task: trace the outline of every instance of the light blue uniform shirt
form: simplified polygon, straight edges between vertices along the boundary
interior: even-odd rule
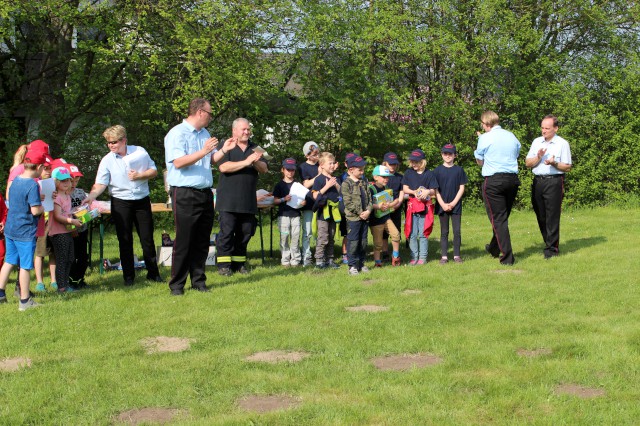
[[[108,185],[109,194],[114,197],[123,200],[138,200],[149,196],[149,188],[147,179],[133,181],[129,180],[128,175],[129,169],[126,164],[123,156],[110,152],[101,161],[96,176],[96,184]],[[157,169],[155,164],[144,148],[136,146],[127,145],[126,150],[126,156],[137,151],[142,151],[148,158],[148,165],[147,169]]]
[[[532,168],[532,172],[536,175],[546,175],[565,174],[553,166],[545,164],[545,160],[549,159],[553,156],[555,157],[555,161],[567,164],[572,164],[571,154],[569,145],[567,141],[558,135],[555,135],[548,143],[542,136],[535,139],[527,155],[527,158],[537,157],[537,154],[540,149],[546,149],[546,152],[536,167]]]
[[[178,158],[191,154],[200,150],[204,147],[205,141],[210,138],[209,132],[204,128],[198,131],[190,124],[185,119],[183,122],[173,127],[165,137],[165,159],[167,167],[167,181],[171,186],[184,187],[188,187],[200,189],[211,188],[213,184],[213,175],[211,169],[211,155],[206,155],[192,165],[183,167],[179,169],[173,166],[173,161]]]
[[[489,131],[479,136],[477,148],[474,152],[475,159],[484,161],[482,168],[482,176],[486,177],[491,176],[497,173],[518,173],[518,167],[517,160],[521,147],[520,143],[513,133],[503,129],[499,126],[495,126]]]

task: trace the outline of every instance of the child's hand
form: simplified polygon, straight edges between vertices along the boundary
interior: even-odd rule
[[[77,227],[81,227],[83,225],[81,221],[77,219],[71,219],[70,224],[71,224]]]
[[[289,193],[288,195],[287,195],[282,199],[286,202],[290,201],[292,197],[291,196]]]
[[[304,200],[300,202],[299,205],[301,207],[305,206],[306,204],[306,200]]]
[[[361,220],[368,220],[369,217],[371,212],[368,210],[364,210],[366,211],[361,212],[359,216]]]
[[[379,205],[379,209],[382,211],[386,211],[388,209],[389,205],[387,202],[384,202]]]
[[[337,185],[337,178],[332,176],[331,178],[327,180],[326,184],[324,189],[327,190],[331,188],[333,186]]]

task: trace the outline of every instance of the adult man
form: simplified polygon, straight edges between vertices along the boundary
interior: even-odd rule
[[[531,169],[535,176],[532,184],[531,199],[541,233],[545,244],[544,253],[544,258],[548,259],[558,255],[561,207],[564,193],[564,174],[570,170],[572,166],[571,154],[568,142],[557,134],[558,128],[558,118],[553,115],[546,115],[541,122],[541,130],[542,136],[534,140],[526,158],[526,166]]]
[[[219,184],[217,188],[216,207],[219,213],[220,232],[217,239],[217,252],[218,274],[229,277],[233,272],[248,273],[245,265],[248,242],[255,232],[256,226],[257,202],[256,193],[258,173],[267,173],[267,164],[262,158],[262,154],[253,151],[257,146],[250,142],[251,132],[251,126],[247,119],[238,117],[232,124],[232,137],[224,143],[231,146],[221,159],[217,161],[220,174]]]
[[[492,256],[500,258],[500,263],[506,265],[513,265],[515,261],[512,249],[508,225],[508,221],[520,184],[518,177],[518,168],[517,159],[522,145],[512,133],[501,128],[498,115],[492,111],[485,111],[481,116],[481,123],[485,133],[479,135],[477,148],[474,152],[477,164],[482,166],[482,173],[484,180],[482,188],[484,201],[487,213],[492,226],[493,235],[490,243],[484,247]]]
[[[110,153],[104,156],[100,163],[96,176],[95,183],[83,203],[88,203],[94,200],[108,188],[111,196],[111,215],[115,224],[119,245],[120,256],[125,286],[130,286],[134,284],[135,275],[133,241],[133,227],[135,226],[141,243],[147,274],[147,279],[159,282],[163,282],[158,269],[156,255],[156,249],[153,237],[154,228],[150,202],[148,180],[154,178],[157,174],[156,165],[144,148],[127,144],[126,129],[119,124],[106,129],[103,133]],[[128,161],[134,158],[139,159],[132,163]]]
[[[188,117],[171,129],[165,137],[165,159],[167,167],[167,180],[170,187],[176,233],[174,241],[172,260],[171,278],[169,285],[172,295],[183,295],[187,278],[190,274],[192,288],[202,292],[208,292],[206,285],[205,266],[214,216],[212,187],[213,179],[210,162],[220,160],[229,147],[226,143],[221,150],[216,150],[218,143],[217,138],[211,137],[205,127],[209,124],[212,118],[211,104],[205,99],[196,97],[189,104]]]

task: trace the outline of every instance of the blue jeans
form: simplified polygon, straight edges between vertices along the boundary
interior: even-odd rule
[[[348,252],[348,264],[350,268],[352,267],[361,270],[364,265],[366,255],[368,228],[368,222],[363,220],[359,220],[355,221],[347,221],[348,231],[347,238],[348,242],[347,246]]]
[[[422,260],[426,262],[428,253],[428,239],[424,235],[424,231],[425,215],[417,214],[412,214],[412,228],[409,242],[409,246],[411,251],[412,260]]]

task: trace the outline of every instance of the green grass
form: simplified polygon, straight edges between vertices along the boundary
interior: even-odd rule
[[[634,209],[601,208],[565,212],[562,221],[561,257],[545,261],[533,212],[514,212],[510,224],[517,265],[507,268],[483,252],[491,231],[483,211],[466,211],[463,217],[463,264],[437,265],[439,227],[431,240],[428,266],[387,268],[356,277],[347,276],[345,268],[329,272],[280,268],[278,258],[260,264],[258,235],[250,242],[252,275],[221,278],[210,269],[207,280],[214,288],[210,294],[187,291],[184,297],[170,297],[167,285],[145,282],[143,272],[133,288],[123,288],[121,273],[88,274],[90,290],[68,295],[47,294],[36,298],[44,306],[20,314],[15,298],[0,307],[4,323],[0,358],[29,357],[33,366],[13,373],[0,373],[0,424],[110,424],[120,411],[146,407],[176,407],[189,413],[177,423],[194,424],[546,424],[637,424],[640,413],[640,293],[638,282],[640,244],[640,210]],[[436,354],[445,360],[437,366],[404,372],[378,372],[369,361],[373,356],[419,352]],[[239,397],[254,395],[294,395],[303,401],[298,408],[264,414],[247,413],[236,406]],[[139,340],[156,336],[186,337],[196,340],[187,352],[146,355]],[[272,365],[245,362],[243,358],[255,352],[274,349],[307,351],[312,355],[301,362]],[[606,390],[604,397],[588,399],[554,393],[556,385],[570,383]],[[377,313],[348,312],[343,308],[361,304],[388,305],[389,311]],[[518,357],[516,349],[550,348],[553,354],[533,358]],[[107,238],[107,256],[118,258],[114,235]],[[423,290],[421,294],[407,296],[400,293],[407,288]]]

